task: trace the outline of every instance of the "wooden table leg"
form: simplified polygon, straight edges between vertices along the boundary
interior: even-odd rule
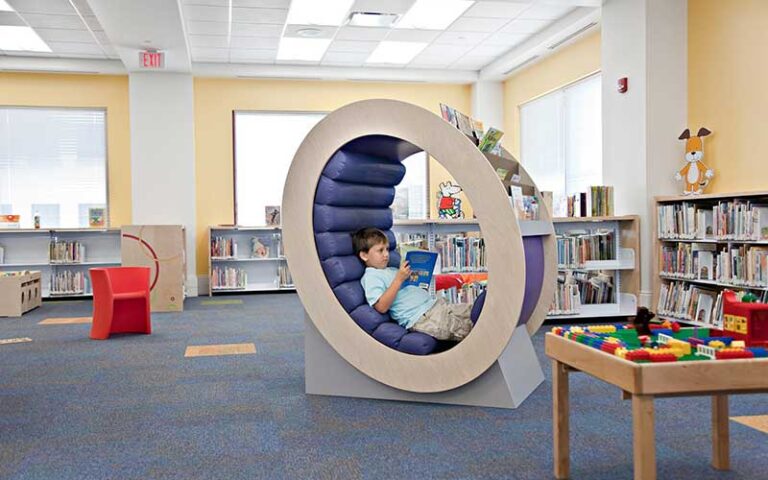
[[[712,465],[715,469],[722,470],[727,470],[730,468],[729,463],[729,416],[728,395],[721,394],[712,396]]]
[[[566,365],[554,360],[552,361],[553,403],[553,441],[554,463],[554,474],[556,479],[561,480],[569,478],[569,384],[568,371]]]
[[[633,424],[634,479],[635,480],[656,480],[655,440],[654,437],[654,397],[649,395],[633,395],[632,400]]]

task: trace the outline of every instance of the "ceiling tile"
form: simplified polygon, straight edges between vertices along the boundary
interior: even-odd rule
[[[523,20],[519,19],[515,19],[503,28],[501,30],[502,33],[524,34],[531,34],[539,31],[551,23],[549,20],[539,20],[527,19]]]
[[[283,29],[283,25],[275,24],[259,24],[237,23],[232,23],[232,35],[241,36],[266,37],[280,37]],[[226,24],[225,26],[225,34],[226,32]]]
[[[229,63],[229,57],[223,58],[219,57],[193,56],[192,61],[198,63]]]
[[[322,60],[321,64],[326,65],[331,65],[360,66],[364,64],[365,60],[369,57],[370,53],[338,52],[327,52]]]
[[[489,33],[469,32],[452,32],[448,31],[442,33],[435,41],[436,44],[443,44],[458,45],[462,46],[467,45],[472,46],[477,44],[489,36]]]
[[[246,23],[279,24],[285,24],[287,18],[288,10],[284,9],[252,8],[233,8],[232,18],[233,22]]]
[[[9,0],[8,2],[18,13],[37,13],[46,14],[69,15],[78,15],[67,0]]]
[[[372,52],[378,44],[378,42],[347,41],[341,40],[334,40],[331,44],[328,50],[330,51],[347,52]]]
[[[530,6],[530,2],[516,2],[478,1],[464,13],[463,17],[507,18],[505,19],[511,19],[517,16],[524,10]]]
[[[473,48],[470,52],[470,54],[480,56],[498,56],[505,52],[510,48],[506,45],[502,45],[488,44],[484,42],[479,45]]]
[[[451,65],[452,68],[471,69],[479,69],[490,63],[495,60],[496,57],[492,56],[485,56],[465,55]]]
[[[420,42],[433,42],[442,32],[438,30],[399,29],[393,29],[387,38],[388,41],[397,41]]]
[[[216,22],[194,21],[188,21],[187,25],[188,27],[188,34],[203,35],[227,35],[228,31],[228,26],[227,22]],[[233,35],[235,32],[235,25],[233,25]]]
[[[342,26],[344,27],[339,28],[338,32],[335,38],[338,40],[349,40],[372,41],[378,41],[384,39],[391,30],[387,28],[359,27]]]
[[[445,45],[433,44],[428,46],[420,53],[419,57],[442,56],[449,57],[449,60],[453,61],[471,50],[471,46]]]
[[[59,54],[73,54],[78,53],[96,55],[103,55],[103,51],[101,49],[95,42],[85,43],[61,42],[48,42],[48,44],[54,53]]]
[[[103,31],[99,32],[94,32],[96,39],[102,46],[111,45],[111,42],[107,36]]]
[[[184,9],[184,16],[189,21],[205,21],[228,22],[229,16],[228,7],[194,5],[187,5]]]
[[[305,38],[305,36],[298,33],[303,30],[312,30],[316,33],[310,37],[312,38],[326,38],[324,39],[334,38],[334,36],[338,30],[338,27],[332,26],[299,25],[287,25],[282,35],[286,37],[294,37]]]
[[[521,34],[499,33],[495,33],[489,37],[483,42],[479,45],[498,45],[506,47],[508,49],[520,43],[526,39],[531,35],[527,34]]]
[[[560,18],[565,15],[573,9],[573,7],[564,5],[547,5],[537,4],[526,10],[519,18],[524,19],[554,20]]]
[[[234,49],[265,49],[276,50],[279,46],[280,38],[276,37],[272,38],[264,37],[237,37],[233,36],[231,39],[230,47]]]
[[[213,48],[197,47],[193,46],[191,49],[192,60],[198,61],[198,57],[213,58],[224,59],[228,60],[229,58],[230,50],[227,48]]]
[[[508,22],[508,19],[496,18],[459,18],[450,26],[449,31],[474,32],[484,32],[488,33],[497,31]]]
[[[45,57],[54,58],[59,56],[55,53],[45,52],[19,51],[9,51],[5,50],[7,51],[2,51],[4,55],[11,56],[21,56],[28,57],[26,56],[37,57]]]
[[[455,59],[442,56],[427,56],[419,55],[407,65],[408,67],[425,68],[445,68],[449,66]]]
[[[85,22],[90,29],[94,31],[102,31],[103,29],[97,18],[95,15],[84,15],[83,18]]]
[[[233,7],[268,8],[288,9],[290,5],[291,0],[233,0]]]
[[[51,29],[39,28],[35,30],[42,39],[47,42],[74,42],[89,43],[94,41],[94,40],[90,32],[84,29],[83,30],[63,29]]]
[[[274,61],[277,55],[277,49],[232,49],[230,52],[230,62],[251,62],[270,63]]]
[[[183,5],[194,5],[217,6],[222,6],[227,7],[229,3],[229,0],[183,0]]]
[[[84,28],[84,24],[78,15],[59,15],[37,14],[22,14],[23,18],[34,28],[51,28],[74,29],[80,29]]]
[[[193,47],[222,48],[229,48],[229,42],[226,35],[189,35],[188,37],[190,45]]]

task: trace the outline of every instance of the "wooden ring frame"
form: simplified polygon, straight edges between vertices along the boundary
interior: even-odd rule
[[[522,307],[526,274],[524,252],[520,228],[506,192],[496,173],[485,157],[463,133],[428,110],[403,102],[391,100],[367,100],[350,104],[331,113],[312,129],[298,149],[289,171],[284,189],[282,224],[284,246],[289,267],[298,293],[309,317],[324,338],[339,355],[364,374],[384,384],[402,390],[425,393],[446,391],[465,385],[479,376],[495,362],[507,345],[517,324]],[[324,274],[314,242],[313,210],[316,187],[324,167],[334,153],[350,141],[370,135],[385,135],[401,139],[417,146],[436,158],[447,168],[470,198],[485,241],[489,278],[493,278],[493,285],[488,291],[484,307],[476,326],[467,338],[449,350],[435,354],[422,356],[403,353],[380,343],[356,324],[336,298]],[[544,283],[535,313],[548,307],[553,289]],[[545,274],[545,283],[551,275]]]

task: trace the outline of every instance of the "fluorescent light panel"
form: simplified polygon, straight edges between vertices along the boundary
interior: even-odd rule
[[[4,0],[0,0],[0,11],[14,11],[14,9]]]
[[[321,60],[332,39],[305,38],[287,37],[283,37],[280,42],[277,57],[278,60],[290,60],[317,61]]]
[[[339,26],[344,22],[354,1],[355,0],[292,0],[287,19],[287,24],[314,25],[320,25]]]
[[[49,47],[31,27],[21,26],[10,26],[0,25],[0,50],[13,51],[51,52],[52,51]]]
[[[395,28],[405,28],[435,30],[445,30],[475,2],[468,0],[417,0],[404,16],[397,24]]]
[[[367,12],[354,11],[350,16],[347,25],[351,26],[370,27],[391,27],[394,22],[398,19],[399,15],[391,13]]]
[[[409,42],[387,41],[382,41],[372,53],[366,61],[366,63],[403,64],[407,64],[429,44],[425,42]]]

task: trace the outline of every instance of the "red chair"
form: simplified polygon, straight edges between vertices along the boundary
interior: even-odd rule
[[[150,314],[150,267],[116,267],[114,268],[98,268],[90,269],[93,291],[93,319],[90,337],[94,339],[107,339],[111,333],[151,333]]]
[[[452,288],[454,287],[459,288],[464,284],[462,277],[458,274],[435,274],[435,289],[436,291]]]

